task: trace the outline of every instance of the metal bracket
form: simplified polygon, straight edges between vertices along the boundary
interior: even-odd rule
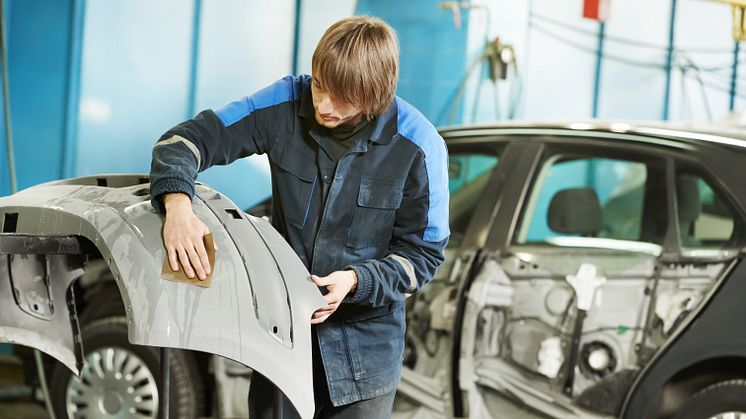
[[[67,298],[67,305],[71,328],[72,328],[73,336],[74,351],[76,360],[76,364],[78,371],[82,371],[84,360],[84,351],[80,326],[75,297],[74,285],[68,289]]]
[[[17,255],[10,254],[8,258],[8,270],[15,301],[21,310],[34,317],[45,320],[50,320],[54,314],[54,306],[49,275],[50,270],[48,257],[44,255],[29,255],[25,254]]]

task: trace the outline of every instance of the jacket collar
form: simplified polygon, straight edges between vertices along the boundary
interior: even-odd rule
[[[396,104],[396,100],[393,100],[387,109],[384,113],[376,117],[371,121],[372,127],[367,129],[370,134],[369,140],[378,144],[389,144],[397,132],[398,127],[397,122],[398,112]],[[315,119],[315,110],[314,110],[310,84],[310,78],[309,83],[304,86],[300,104],[300,108],[298,112],[299,116],[303,117],[313,122],[314,126],[318,125]]]

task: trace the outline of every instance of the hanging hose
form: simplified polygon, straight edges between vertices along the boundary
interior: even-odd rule
[[[40,351],[35,349],[34,354],[37,370],[43,395],[44,395],[46,408],[49,415],[50,419],[56,419],[49,394],[47,383],[46,375],[44,370],[42,357]]]

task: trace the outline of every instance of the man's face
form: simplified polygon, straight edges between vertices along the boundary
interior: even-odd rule
[[[315,118],[318,124],[328,128],[334,128],[342,125],[355,124],[361,121],[363,117],[361,110],[357,108],[353,105],[333,96],[318,82],[316,78],[312,78],[312,91],[313,103],[315,111]]]

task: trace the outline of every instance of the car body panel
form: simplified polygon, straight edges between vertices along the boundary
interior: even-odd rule
[[[67,367],[76,372],[79,367],[76,362],[76,345],[67,304],[67,291],[71,283],[83,273],[82,263],[68,264],[64,256],[56,255],[49,257],[48,269],[57,271],[54,281],[49,281],[49,290],[23,290],[24,283],[37,282],[44,286],[42,278],[45,273],[39,272],[36,254],[20,256],[0,253],[0,326],[0,341],[19,344],[35,348],[63,362]],[[20,277],[34,278],[36,281],[19,281]]]
[[[628,418],[655,418],[655,409],[659,407],[661,393],[660,389],[682,370],[715,359],[739,359],[746,360],[746,333],[743,333],[742,320],[746,314],[746,307],[743,303],[743,296],[746,289],[746,265],[741,257],[731,262],[728,271],[729,275],[723,276],[717,285],[711,289],[705,300],[691,320],[674,336],[641,373],[627,397],[621,417]],[[741,368],[734,362],[731,366],[735,374],[740,374]]]
[[[160,272],[166,255],[161,235],[163,218],[151,205],[146,175],[100,175],[43,184],[0,199],[0,219],[7,218],[5,214],[18,214],[12,233],[43,236],[78,236],[87,239],[98,249],[114,275],[126,309],[130,343],[204,351],[237,361],[262,373],[280,388],[304,417],[312,416],[314,407],[312,387],[310,318],[314,310],[325,303],[316,285],[310,281],[308,272],[286,242],[265,220],[248,216],[219,193],[199,184],[193,203],[195,213],[211,230],[217,249],[211,287],[207,288],[161,279]],[[30,338],[9,325],[24,325],[25,312],[18,311],[0,325],[0,340],[31,345],[56,358],[77,373],[71,327],[31,328],[36,334]],[[62,284],[55,284],[55,305],[65,305],[57,301],[70,281],[69,275]],[[0,301],[3,306],[18,305],[5,293]]]

